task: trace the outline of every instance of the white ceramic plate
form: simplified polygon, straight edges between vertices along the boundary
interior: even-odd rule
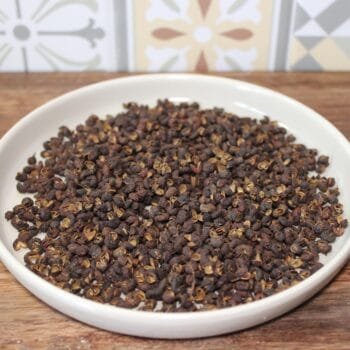
[[[130,310],[97,303],[66,292],[50,284],[25,268],[22,259],[23,254],[16,253],[11,246],[17,232],[4,219],[4,213],[21,199],[16,190],[15,174],[24,165],[27,158],[40,149],[43,141],[56,134],[58,127],[64,124],[72,127],[82,122],[92,113],[103,116],[120,112],[123,102],[131,101],[152,104],[159,98],[169,98],[175,101],[197,101],[204,107],[222,107],[231,112],[258,118],[266,114],[281,123],[297,136],[298,140],[330,156],[331,164],[328,173],[335,177],[341,191],[341,200],[344,204],[346,213],[350,213],[350,188],[349,184],[350,164],[350,146],[347,140],[335,127],[314,111],[290,98],[265,88],[235,80],[205,76],[183,74],[171,75],[158,75],[138,76],[107,81],[85,87],[62,96],[51,101],[29,114],[13,127],[0,141],[0,258],[16,279],[35,295],[54,308],[74,318],[91,325],[111,331],[140,336],[159,338],[190,338],[216,335],[239,330],[259,324],[276,317],[295,307],[312,296],[330,281],[347,261],[350,251],[350,230],[336,240],[331,253],[323,260],[325,266],[303,282],[284,291],[259,301],[219,310],[190,313],[159,313]]]

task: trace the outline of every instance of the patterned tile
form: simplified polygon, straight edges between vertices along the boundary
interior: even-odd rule
[[[295,70],[350,70],[350,0],[297,0],[295,11],[294,31],[290,46],[289,65],[290,69]]]
[[[132,71],[191,71],[272,70],[350,70],[350,0],[122,0],[2,0],[0,4],[0,71],[50,71],[57,70],[70,71],[93,70]]]
[[[210,70],[219,71],[263,69],[267,69],[272,18],[273,0],[169,0],[134,0],[133,5],[136,70],[147,71],[206,71]]]
[[[50,71],[61,70],[70,71],[106,69],[113,70],[117,69],[116,58],[116,51],[114,45],[115,24],[113,14],[113,1],[83,0],[12,0],[0,2],[0,71]]]

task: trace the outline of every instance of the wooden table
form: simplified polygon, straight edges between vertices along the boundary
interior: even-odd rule
[[[122,349],[161,349],[169,347],[173,350],[180,349],[269,349],[350,349],[350,263],[346,266],[333,282],[312,299],[287,315],[261,326],[234,334],[206,339],[181,341],[150,340],[110,333],[87,326],[57,312],[37,299],[19,284],[0,262],[0,349]],[[263,85],[286,94],[308,105],[326,117],[350,139],[350,73],[233,73],[226,76]],[[50,99],[70,90],[105,79],[121,76],[122,74],[98,73],[60,74],[0,74],[0,135],[4,134],[9,128],[30,111]]]

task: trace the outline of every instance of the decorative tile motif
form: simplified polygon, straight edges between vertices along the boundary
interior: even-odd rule
[[[350,0],[69,0],[0,0],[0,71],[57,71],[105,70],[116,71],[205,71],[266,70],[350,70]]]
[[[297,0],[295,12],[294,35],[291,41],[289,61],[290,69],[295,70],[350,70],[350,0]]]
[[[114,29],[112,16],[107,14],[112,13],[112,1],[82,0],[13,0],[0,2],[0,71],[38,71],[63,70],[67,71],[109,69],[116,69],[114,46],[110,43]]]
[[[134,0],[133,4],[134,8],[135,50],[136,70],[147,71],[184,71],[188,70],[205,71],[211,70],[218,71],[267,69],[273,0],[180,0]]]

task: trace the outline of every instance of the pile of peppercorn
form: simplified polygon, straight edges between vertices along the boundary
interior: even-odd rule
[[[327,254],[331,249],[331,243],[344,232],[347,222],[342,216],[343,210],[338,200],[339,191],[333,178],[319,175],[328,167],[328,157],[318,156],[317,151],[298,143],[285,129],[266,117],[261,120],[239,117],[218,108],[203,110],[195,103],[174,104],[165,99],[153,107],[131,103],[125,105],[126,110],[115,117],[99,118],[93,115],[73,130],[61,126],[57,135],[44,143],[38,161],[34,155],[28,159],[28,164],[16,176],[18,192],[33,194],[4,215],[19,232],[13,249],[28,249],[24,259],[29,269],[60,288],[92,300],[128,308],[168,311],[190,311],[220,308],[248,302],[266,297],[300,282],[321,267],[320,254]]]

